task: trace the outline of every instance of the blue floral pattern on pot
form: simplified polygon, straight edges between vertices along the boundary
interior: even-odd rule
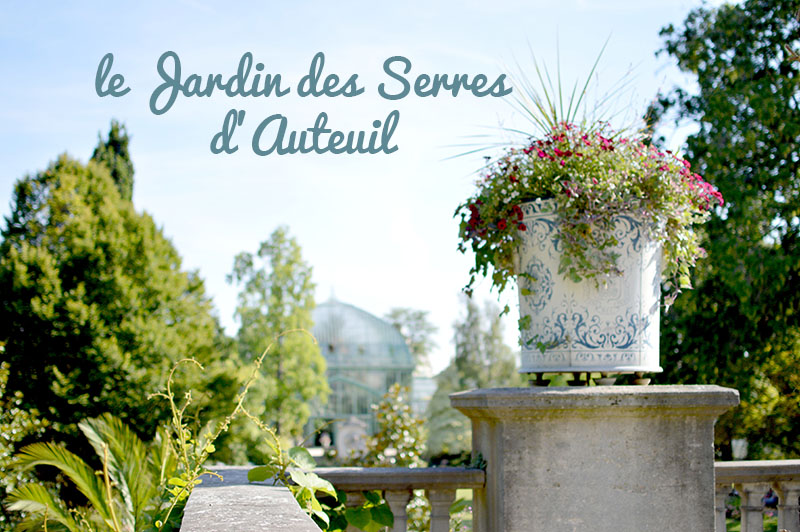
[[[572,371],[620,372],[625,371],[660,372],[658,348],[660,288],[660,247],[648,239],[639,222],[632,216],[621,215],[616,218],[614,231],[619,244],[614,250],[620,256],[618,264],[624,275],[607,277],[598,288],[592,279],[575,283],[557,274],[561,253],[555,218],[555,202],[551,200],[539,200],[521,205],[526,228],[517,248],[518,271],[528,274],[519,276],[520,298],[520,317],[530,316],[530,327],[521,329],[522,347],[521,372]]]

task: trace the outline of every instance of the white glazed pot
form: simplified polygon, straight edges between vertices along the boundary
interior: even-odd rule
[[[620,243],[613,251],[620,254],[617,264],[623,275],[608,277],[605,286],[598,287],[592,279],[576,283],[558,274],[561,251],[558,235],[554,200],[537,200],[521,204],[526,231],[520,233],[521,240],[517,249],[518,265],[536,280],[520,277],[520,317],[530,316],[530,328],[521,330],[522,344],[520,373],[569,372],[660,372],[659,357],[659,338],[661,250],[659,245],[646,237],[640,223],[631,217],[621,215],[615,218],[616,236]],[[522,295],[522,288],[532,291],[531,295]]]

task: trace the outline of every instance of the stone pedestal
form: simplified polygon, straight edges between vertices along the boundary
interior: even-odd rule
[[[451,404],[472,420],[473,453],[481,453],[487,464],[485,489],[474,491],[474,532],[714,532],[714,475],[713,426],[717,416],[738,403],[738,391],[714,386],[606,386],[574,388],[515,388],[474,390],[450,395]]]

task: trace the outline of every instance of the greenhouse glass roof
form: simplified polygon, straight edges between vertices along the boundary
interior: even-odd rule
[[[321,352],[327,361],[328,370],[346,368],[376,368],[414,370],[413,359],[401,334],[389,323],[373,315],[354,306],[333,299],[317,306],[313,313],[314,324],[313,333],[319,343]]]

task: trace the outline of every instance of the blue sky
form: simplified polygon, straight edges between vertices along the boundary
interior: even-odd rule
[[[279,224],[288,225],[314,269],[318,302],[335,296],[380,316],[396,305],[428,310],[440,330],[432,366],[440,370],[452,355],[452,324],[460,312],[458,293],[468,277],[470,258],[457,253],[457,225],[452,212],[470,193],[483,153],[451,159],[477,134],[498,135],[496,127],[525,127],[505,98],[442,95],[423,99],[414,95],[393,102],[379,97],[376,86],[393,81],[381,69],[386,58],[401,55],[411,60],[410,80],[421,74],[485,74],[491,81],[516,63],[529,74],[532,67],[531,49],[539,60],[554,68],[558,41],[563,80],[568,83],[587,75],[603,43],[610,37],[590,98],[609,90],[623,76],[630,75],[630,87],[618,104],[635,116],[657,92],[685,82],[667,56],[653,57],[660,45],[659,28],[670,23],[678,25],[699,2],[678,0],[566,0],[557,4],[540,1],[276,2],[213,2],[186,0],[177,3],[0,2],[0,146],[0,215],[8,215],[14,181],[42,169],[63,151],[85,161],[113,117],[125,123],[132,137],[131,150],[136,169],[134,204],[152,215],[183,256],[185,268],[199,269],[227,331],[235,333],[234,309],[237,289],[224,282],[238,251],[254,251]],[[328,114],[332,129],[372,131],[373,120],[384,120],[393,109],[401,115],[392,140],[399,150],[389,155],[254,155],[249,143],[259,122],[276,112],[285,116],[290,130],[310,128],[320,111]],[[233,75],[245,51],[265,65],[264,72],[279,74],[292,90],[286,97],[244,98],[217,94],[209,98],[179,98],[170,111],[158,117],[149,111],[149,97],[161,81],[155,68],[159,57],[170,49],[179,55],[184,73]],[[299,98],[294,88],[320,50],[326,55],[325,71],[346,78],[355,73],[365,93],[356,97]],[[114,72],[123,74],[132,91],[122,98],[98,97],[93,86],[99,61],[108,52],[114,53]],[[240,148],[235,154],[212,154],[208,146],[230,108],[247,112],[232,141]],[[509,342],[514,342],[515,314],[505,318]],[[496,299],[485,282],[477,296]],[[508,292],[501,301],[513,303],[516,294]],[[675,144],[683,132],[669,132]]]

